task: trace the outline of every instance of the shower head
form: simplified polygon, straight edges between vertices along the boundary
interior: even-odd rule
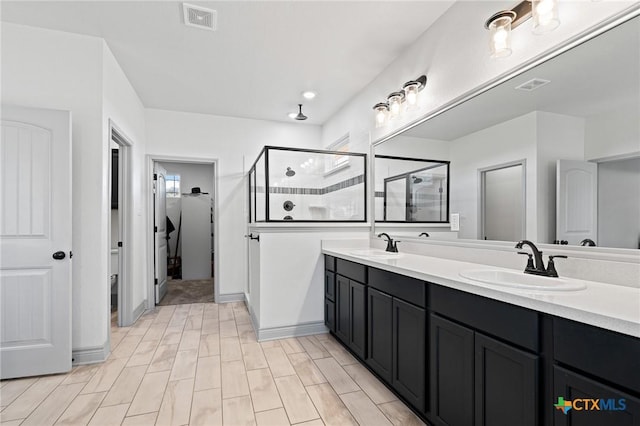
[[[291,167],[287,167],[285,174],[288,177],[293,177],[296,173]]]
[[[424,180],[422,178],[414,176],[412,176],[413,180],[413,183],[416,184],[420,183]]]
[[[296,120],[302,121],[307,119],[308,117],[303,114],[302,111],[302,104],[298,104],[299,108],[299,113],[293,118]]]

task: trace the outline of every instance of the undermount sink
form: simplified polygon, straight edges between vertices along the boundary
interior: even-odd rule
[[[531,290],[558,291],[576,291],[585,289],[586,285],[583,281],[572,279],[547,277],[502,270],[468,270],[459,272],[459,276],[475,281],[500,286]]]
[[[355,250],[348,253],[355,256],[368,258],[373,259],[397,259],[403,255],[399,253],[388,252],[383,250],[377,249],[365,249],[361,250]]]

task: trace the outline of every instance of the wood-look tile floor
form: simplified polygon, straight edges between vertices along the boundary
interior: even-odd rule
[[[421,421],[329,334],[284,339],[257,343],[245,303],[201,303],[158,307],[139,319],[135,325],[125,328],[111,327],[111,355],[105,363],[75,367],[69,374],[0,381],[0,421],[1,425],[247,425],[270,426],[293,425],[423,425]]]

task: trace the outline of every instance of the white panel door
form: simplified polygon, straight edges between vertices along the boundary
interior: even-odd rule
[[[556,189],[556,239],[565,240],[572,245],[576,245],[586,238],[596,241],[597,233],[597,164],[583,161],[565,160],[558,160],[556,170],[557,174]]]
[[[154,221],[155,249],[154,253],[155,265],[155,301],[157,305],[167,292],[167,254],[168,256],[166,225],[166,180],[165,182],[166,171],[163,167],[154,162],[154,182],[155,186],[154,191]]]
[[[0,142],[0,373],[1,379],[66,372],[71,369],[71,247],[72,242],[71,189],[71,112],[3,106]]]

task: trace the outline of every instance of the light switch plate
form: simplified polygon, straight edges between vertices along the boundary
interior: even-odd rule
[[[457,213],[452,213],[450,216],[450,221],[451,231],[459,231],[460,223],[460,215]]]

